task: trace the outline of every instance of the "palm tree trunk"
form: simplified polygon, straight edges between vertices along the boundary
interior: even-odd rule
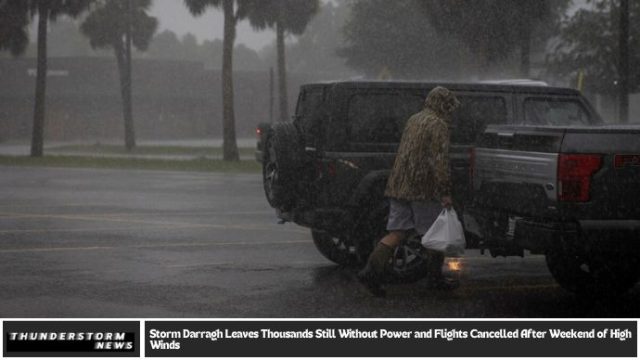
[[[113,44],[113,46],[117,62],[120,84],[120,89],[122,101],[125,136],[125,146],[127,150],[132,150],[135,145],[135,138],[133,130],[132,110],[131,99],[130,74],[128,70],[126,48],[119,40]]]
[[[132,8],[131,0],[127,2],[128,9],[127,14],[127,28],[125,34],[125,48],[124,79],[124,83],[120,85],[122,86],[123,106],[124,123],[125,137],[125,146],[128,151],[132,151],[136,144],[132,110],[132,75],[131,54]]]
[[[46,90],[47,68],[47,29],[49,13],[48,3],[45,1],[39,1],[38,14],[39,18],[38,22],[37,67],[35,98],[33,126],[32,132],[31,157],[39,157],[43,156],[44,131]]]
[[[224,0],[223,4],[224,20],[223,51],[222,78],[223,108],[223,159],[226,161],[239,161],[239,156],[236,140],[235,127],[234,104],[233,73],[233,51],[235,39],[236,23],[234,7],[234,0]]]
[[[284,41],[284,29],[280,21],[276,21],[277,43],[277,53],[278,71],[279,93],[280,119],[281,121],[286,122],[289,118],[286,72],[285,46]]]

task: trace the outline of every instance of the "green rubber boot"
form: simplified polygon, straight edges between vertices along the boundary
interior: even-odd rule
[[[382,297],[386,296],[386,292],[382,287],[382,280],[385,274],[390,259],[393,255],[393,248],[380,242],[371,253],[365,266],[357,275],[358,280],[365,286],[370,293],[377,297]]]

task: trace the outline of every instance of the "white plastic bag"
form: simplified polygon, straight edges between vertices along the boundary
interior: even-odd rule
[[[422,238],[422,245],[426,248],[443,252],[449,257],[457,257],[463,254],[466,243],[463,228],[454,209],[444,209]]]

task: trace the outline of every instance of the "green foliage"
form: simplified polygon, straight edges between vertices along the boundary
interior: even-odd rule
[[[95,48],[102,48],[113,47],[123,43],[126,31],[128,25],[127,16],[129,0],[108,0],[110,1],[101,2],[99,7],[92,11],[82,24],[80,28],[82,32],[90,39],[91,46]],[[132,31],[132,43],[138,50],[145,50],[148,46],[158,25],[157,19],[148,15],[147,12],[151,4],[151,0],[136,0],[130,2],[133,8],[131,21]]]
[[[351,15],[344,28],[347,44],[340,52],[347,60],[347,64],[372,76],[377,76],[386,67],[394,77],[405,78],[426,77],[432,79],[461,79],[469,76],[476,77],[506,76],[513,71],[515,55],[520,54],[520,73],[528,74],[530,48],[543,49],[571,0],[401,0],[393,1],[371,0],[354,0]]]
[[[199,16],[203,14],[207,7],[211,6],[216,8],[221,6],[223,2],[222,0],[185,0],[185,3],[190,12],[195,16]]]
[[[198,43],[192,34],[187,34],[179,39],[173,31],[165,30],[152,38],[147,54],[147,58],[174,60],[202,62],[207,69],[221,69],[222,65],[222,57],[223,47],[221,39],[209,40]],[[234,69],[244,71],[264,71],[268,68],[255,50],[249,48],[242,44],[237,44],[234,49]]]
[[[184,0],[186,6],[191,13],[193,15],[197,17],[203,14],[207,9],[209,7],[224,9],[225,4],[226,0]],[[249,7],[253,5],[254,1],[260,1],[258,0],[227,0],[231,6],[232,3],[235,8],[234,21],[236,22],[245,18],[249,11]]]
[[[75,17],[89,9],[89,6],[96,0],[30,0],[29,2],[32,14],[36,14],[38,12],[45,6],[49,13],[49,20],[54,21],[61,15],[67,15],[71,17]]]
[[[563,22],[561,31],[554,48],[554,53],[548,57],[552,72],[561,77],[569,79],[574,83],[580,71],[584,73],[586,88],[593,92],[606,94],[616,92],[618,75],[618,48],[619,2],[607,0],[590,1],[590,7],[578,10],[574,15]],[[629,1],[630,14],[629,29],[630,35],[629,54],[630,76],[629,83],[631,92],[640,92],[640,1]]]
[[[22,0],[9,0],[2,3],[0,10],[0,51],[9,50],[15,56],[22,54],[25,51],[29,41],[27,27],[30,21],[29,3]]]
[[[456,36],[467,45],[474,55],[479,55],[486,65],[504,60],[516,49],[523,46],[527,47],[533,33],[537,30],[538,35],[546,33],[547,40],[551,34],[545,31],[554,25],[567,8],[570,0],[512,0],[508,1],[500,0],[418,0],[431,23],[440,34],[450,34]]]
[[[360,0],[353,3],[350,16],[343,29],[346,45],[337,53],[346,58],[347,65],[366,74],[370,77],[378,77],[386,68],[394,78],[428,78],[432,79],[455,78],[461,76],[468,55],[461,43],[450,36],[438,35],[422,13],[416,0],[398,0],[394,1],[378,0]]]
[[[319,0],[250,0],[246,2],[247,15],[253,27],[259,30],[263,30],[267,28],[275,28],[277,23],[287,32],[297,35],[303,34],[308,23],[318,11],[319,7]]]
[[[40,11],[46,10],[48,16],[48,20],[55,21],[60,15],[67,15],[73,17],[88,9],[93,0],[4,0],[0,2],[0,51],[9,50],[15,56],[23,54],[29,44],[28,27],[34,16],[38,15]]]

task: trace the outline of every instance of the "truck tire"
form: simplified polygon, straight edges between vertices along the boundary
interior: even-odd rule
[[[624,293],[636,284],[640,278],[640,258],[627,255],[610,253],[582,254],[577,251],[558,247],[546,252],[546,260],[549,271],[560,286],[565,289],[579,295],[596,296],[609,296]]]
[[[346,236],[336,237],[325,231],[312,229],[312,238],[315,246],[322,255],[329,260],[339,265],[348,266],[352,266],[358,264],[358,258],[356,255],[355,248],[351,242],[347,240]]]
[[[274,125],[267,135],[264,146],[262,176],[263,174],[263,185],[266,197],[270,205],[275,208],[282,209],[287,209],[294,205],[296,197],[295,187],[296,181],[295,176],[299,175],[299,171],[302,165],[303,151],[301,138],[295,126],[291,123],[279,123]]]

